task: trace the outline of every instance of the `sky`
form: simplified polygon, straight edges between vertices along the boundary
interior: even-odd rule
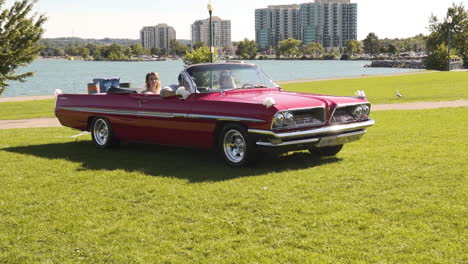
[[[190,26],[195,20],[205,19],[209,17],[207,9],[208,0],[194,0],[190,1],[176,0],[162,1],[158,0],[39,0],[35,5],[34,12],[47,15],[48,19],[45,25],[44,38],[69,37],[94,38],[121,38],[138,39],[140,29],[145,26],[153,26],[161,23],[165,23],[175,28],[177,39],[191,39]],[[428,19],[433,14],[441,18],[445,17],[448,8],[454,3],[462,3],[468,9],[468,0],[350,0],[358,5],[358,40],[362,40],[371,32],[376,33],[379,38],[403,38],[415,36],[420,33],[428,34]],[[307,3],[315,0],[211,0],[213,8],[213,15],[231,21],[232,40],[255,39],[254,12],[256,8],[264,8],[270,5]],[[14,0],[8,0],[2,8],[11,6]]]

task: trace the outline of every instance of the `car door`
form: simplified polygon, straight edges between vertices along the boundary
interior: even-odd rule
[[[160,144],[174,145],[178,145],[182,146],[189,145],[192,139],[191,132],[194,121],[190,116],[191,111],[190,102],[179,97],[175,96],[164,98],[158,95],[141,95],[140,100],[137,101],[139,109],[138,114],[139,118],[138,122],[139,132],[143,140]]]

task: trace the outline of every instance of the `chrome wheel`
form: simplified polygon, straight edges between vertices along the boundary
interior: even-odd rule
[[[109,127],[104,119],[100,118],[96,120],[95,120],[93,128],[93,137],[97,145],[104,146],[108,143],[109,139]]]
[[[234,129],[232,129],[225,133],[223,140],[223,147],[225,155],[226,158],[231,162],[235,164],[241,163],[243,160],[245,156],[247,148],[246,147],[246,142],[242,134],[238,131]]]

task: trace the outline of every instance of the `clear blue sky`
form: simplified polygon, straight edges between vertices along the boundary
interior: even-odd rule
[[[46,14],[49,19],[45,26],[46,30],[44,37],[68,37],[72,36],[86,38],[128,38],[135,39],[139,38],[139,30],[144,26],[151,26],[160,23],[166,23],[175,28],[178,39],[190,39],[190,25],[196,20],[208,18],[207,0],[196,0],[192,1],[172,0],[167,1],[155,0],[112,0],[39,0],[34,11]],[[428,17],[433,13],[440,17],[445,16],[447,8],[451,6],[452,2],[463,3],[468,9],[468,0],[351,0],[351,2],[358,3],[358,39],[362,41],[369,32],[375,32],[379,38],[409,37],[421,33],[427,34]],[[314,1],[278,0],[211,0],[214,8],[213,14],[227,20],[231,20],[232,40],[237,41],[244,38],[255,39],[254,25],[254,8],[262,8],[268,5],[283,4],[297,4]],[[6,6],[10,6],[14,0],[6,0]]]

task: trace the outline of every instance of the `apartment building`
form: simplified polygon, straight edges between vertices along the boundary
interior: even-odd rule
[[[156,48],[167,51],[170,49],[170,41],[176,39],[176,32],[174,28],[165,24],[159,24],[155,26],[151,26],[143,27],[140,31],[140,38],[142,46],[147,49]]]
[[[271,6],[255,10],[255,22],[256,40],[261,51],[270,47],[276,47],[278,42],[291,37],[302,41],[306,44],[312,42],[319,42],[326,48],[334,48],[346,46],[347,41],[357,39],[357,4],[349,2],[351,0],[315,0],[315,2],[305,3],[297,5],[285,5]]]
[[[218,47],[232,47],[231,36],[231,20],[223,20],[219,17],[213,16],[212,19],[213,41],[213,46]],[[195,43],[200,41],[205,43],[208,47],[210,44],[210,37],[209,18],[204,20],[198,20],[194,22],[191,26],[191,45],[193,46]]]

